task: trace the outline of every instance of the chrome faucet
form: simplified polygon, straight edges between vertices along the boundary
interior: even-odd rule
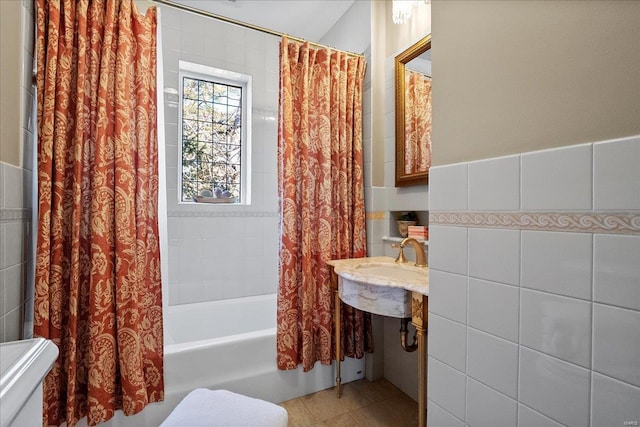
[[[400,252],[409,242],[413,246],[416,256],[416,261],[415,266],[420,267],[426,267],[427,265],[426,256],[423,244],[414,238],[406,237],[400,244]]]

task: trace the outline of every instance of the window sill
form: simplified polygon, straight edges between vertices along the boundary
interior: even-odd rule
[[[178,206],[231,206],[251,206],[250,204],[238,202],[222,202],[218,203],[200,202],[188,202],[180,201],[179,203],[178,201]]]

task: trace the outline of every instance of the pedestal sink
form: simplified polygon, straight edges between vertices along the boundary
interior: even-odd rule
[[[411,317],[412,292],[419,292],[428,295],[428,269],[407,263],[395,263],[393,258],[387,257],[371,257],[369,258],[329,261],[338,277],[338,291],[340,299],[344,302],[358,309],[380,315],[402,318]]]
[[[342,302],[365,311],[386,316],[405,318],[411,317],[412,324],[416,327],[416,334],[418,357],[418,422],[421,427],[426,427],[426,365],[427,361],[426,338],[428,315],[429,271],[424,261],[424,268],[407,263],[396,263],[394,259],[389,257],[369,257],[363,258],[328,261],[331,271],[331,287],[334,294],[334,329],[336,348],[336,354],[341,354],[341,306]],[[336,361],[336,396],[341,397],[340,357]],[[426,261],[422,253],[422,260]]]

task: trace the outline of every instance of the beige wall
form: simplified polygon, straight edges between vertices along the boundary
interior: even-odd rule
[[[440,165],[640,134],[640,1],[444,1],[436,0],[432,3],[433,77],[433,165]]]
[[[20,144],[21,125],[19,103],[21,92],[20,70],[21,39],[21,21],[22,1],[0,1],[0,161],[18,166],[22,164]]]

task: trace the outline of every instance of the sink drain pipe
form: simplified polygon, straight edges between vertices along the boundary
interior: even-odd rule
[[[417,341],[417,337],[416,332],[413,337],[413,343],[409,345],[407,342],[408,324],[411,320],[411,318],[402,318],[401,321],[400,335],[401,337],[401,346],[404,351],[409,352],[413,352],[417,350],[418,346]]]

